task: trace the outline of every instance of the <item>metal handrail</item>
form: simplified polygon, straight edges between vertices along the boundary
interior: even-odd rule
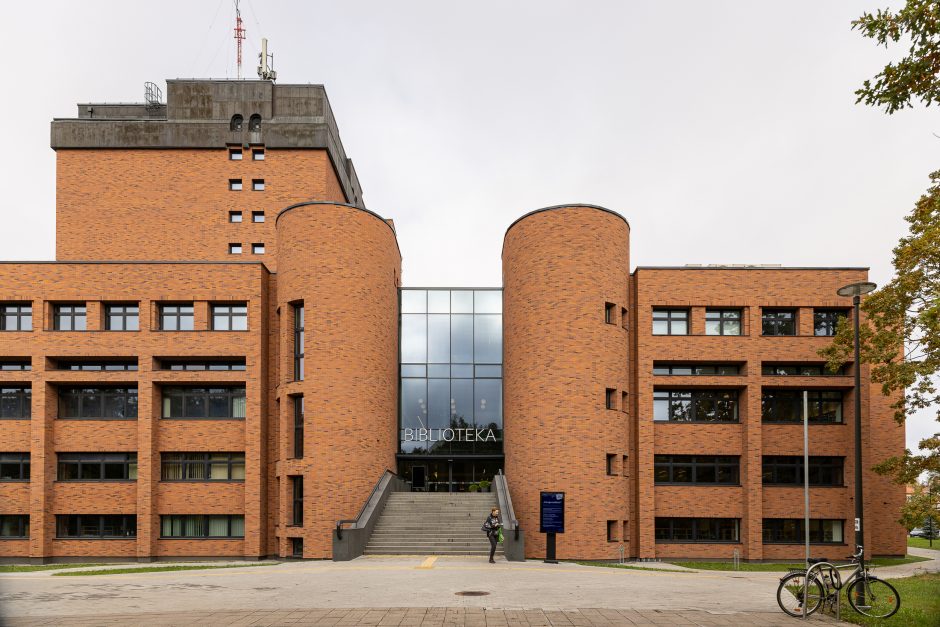
[[[342,533],[343,525],[352,523],[357,525],[366,509],[372,501],[387,475],[398,477],[397,473],[388,469],[386,469],[374,486],[369,496],[365,501],[355,519],[346,519],[338,520],[336,523],[337,539],[342,540]]]
[[[519,540],[520,528],[518,521],[515,517],[510,494],[508,488],[508,482],[501,468],[494,478],[494,482],[498,482],[503,488],[501,492],[505,497],[504,520],[509,524],[504,524],[503,527],[514,531],[514,540]]]

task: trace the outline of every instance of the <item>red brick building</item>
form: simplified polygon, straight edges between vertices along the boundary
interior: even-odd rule
[[[544,554],[539,527],[540,491],[565,491],[567,521],[557,547],[561,558],[613,559],[623,552],[632,557],[795,558],[802,557],[802,391],[810,397],[811,534],[823,554],[843,555],[853,540],[853,366],[829,374],[818,355],[839,317],[851,313],[836,288],[868,277],[866,268],[630,267],[628,223],[617,213],[589,205],[552,207],[527,214],[508,227],[503,246],[503,290],[401,289],[401,256],[393,223],[366,209],[352,162],[346,158],[324,88],[259,81],[169,80],[166,104],[79,104],[78,117],[52,121],[52,146],[57,156],[57,261],[0,263],[0,559],[60,560],[294,556],[331,558],[337,522],[357,516],[385,469],[398,472],[408,489],[462,493],[504,470],[529,557]],[[904,434],[863,366],[862,406],[867,553],[904,555],[905,533],[895,520],[905,491],[867,469],[904,448]]]

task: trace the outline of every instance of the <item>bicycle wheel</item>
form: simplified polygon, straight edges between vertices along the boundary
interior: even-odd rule
[[[853,609],[863,615],[876,618],[887,618],[896,613],[900,607],[900,595],[889,582],[870,576],[866,578],[859,578],[852,582],[847,590],[848,600]]]
[[[777,601],[781,609],[790,616],[799,617],[803,615],[803,603],[804,585],[806,578],[805,572],[794,572],[781,579],[777,592]],[[807,601],[806,614],[810,615],[820,607],[824,594],[823,585],[815,576],[809,580],[807,591]]]

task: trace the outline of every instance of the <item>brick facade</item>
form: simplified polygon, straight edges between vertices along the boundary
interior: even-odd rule
[[[109,117],[108,105],[89,106],[79,119],[53,122],[53,143],[57,151],[57,262],[0,263],[0,302],[32,305],[32,331],[0,331],[0,363],[29,360],[31,370],[0,370],[0,386],[30,386],[30,418],[0,420],[0,453],[31,453],[29,481],[0,481],[0,515],[30,515],[30,537],[0,539],[0,559],[67,560],[286,556],[301,538],[305,558],[330,558],[332,530],[338,520],[354,518],[384,469],[396,469],[399,386],[398,362],[401,255],[392,223],[365,209],[354,170],[344,155],[322,88],[249,82],[172,81],[162,119],[127,120],[136,104]],[[853,510],[853,381],[851,376],[762,376],[762,363],[817,363],[826,338],[813,336],[813,308],[849,306],[835,288],[868,277],[865,269],[647,268],[630,271],[629,224],[617,213],[585,204],[544,209],[522,217],[506,233],[503,252],[505,470],[530,557],[544,555],[544,537],[538,532],[539,490],[561,490],[567,493],[567,529],[557,544],[560,558],[614,559],[620,551],[638,558],[685,557],[800,558],[802,546],[762,542],[762,519],[802,516],[802,489],[762,485],[762,456],[802,454],[802,426],[762,422],[761,399],[764,388],[842,389],[842,424],[811,426],[812,455],[844,456],[844,486],[812,488],[812,517],[845,520],[846,545],[851,543]],[[654,389],[735,389],[739,421],[725,424],[653,422]],[[865,470],[866,542],[870,554],[904,554],[906,536],[896,520],[904,489]],[[244,419],[169,419],[163,416],[164,391],[170,386],[245,386]],[[60,417],[59,394],[66,386],[136,386],[137,420],[71,420]],[[740,456],[740,485],[656,485],[654,454]],[[866,467],[904,450],[904,430],[891,419],[890,401],[869,384],[867,366],[863,374],[862,403]],[[162,453],[245,453],[243,481],[171,481],[160,478]],[[57,479],[57,453],[137,453],[136,481],[62,481]],[[740,541],[719,544],[656,542],[656,517],[739,518]],[[58,537],[56,515],[136,514],[136,537],[98,539]],[[163,538],[161,515],[243,515],[245,537]],[[651,374],[654,363],[737,363],[739,375],[693,377]],[[792,307],[798,312],[798,335],[764,338],[760,332],[762,307]],[[705,336],[705,309],[712,307],[738,308],[743,315],[741,336]],[[652,310],[663,306],[690,311],[689,335],[652,336]],[[106,307],[114,302],[138,304],[140,331],[105,331]],[[60,303],[85,303],[87,331],[53,331],[53,308]],[[211,305],[246,305],[248,331],[212,330]],[[161,304],[193,304],[193,331],[160,330]],[[244,358],[244,370],[168,370],[168,360]],[[136,371],[74,371],[61,368],[67,360],[135,360]],[[255,107],[274,121],[259,131],[230,131],[229,116]],[[304,379],[294,376],[294,315],[299,303],[305,309]],[[294,398],[304,397],[304,455],[294,457]],[[302,525],[292,522],[292,477],[303,477]],[[838,545],[821,551],[839,557],[848,546]],[[229,191],[229,179],[242,179],[243,191]],[[242,147],[244,160],[229,159],[232,147]],[[251,160],[251,148],[265,150],[265,160]],[[253,179],[264,179],[264,191],[251,191]],[[242,222],[229,222],[229,211],[242,211]],[[252,243],[264,243],[264,254],[251,254]],[[229,254],[230,243],[242,244],[241,255]],[[252,222],[252,211],[264,211],[264,222]],[[204,89],[214,96],[187,99]]]

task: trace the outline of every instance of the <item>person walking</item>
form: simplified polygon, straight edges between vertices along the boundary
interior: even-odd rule
[[[495,563],[494,557],[502,524],[500,518],[500,512],[498,508],[494,506],[484,523],[482,529],[487,535],[490,545],[490,550],[489,563]]]

